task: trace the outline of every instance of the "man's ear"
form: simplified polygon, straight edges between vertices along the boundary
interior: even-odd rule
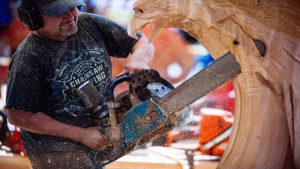
[[[36,4],[32,1],[27,1],[23,0],[20,7],[18,7],[18,14],[20,19],[30,30],[34,31],[39,29],[43,27],[44,25],[44,23],[41,15],[37,8]]]

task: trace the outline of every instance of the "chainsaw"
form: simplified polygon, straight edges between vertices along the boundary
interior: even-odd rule
[[[125,74],[118,77],[108,85],[106,94],[101,94],[92,83],[88,81],[79,87],[76,91],[77,95],[81,98],[89,112],[95,114],[100,121],[100,131],[111,139],[112,146],[103,151],[92,151],[92,162],[97,166],[101,167],[108,164],[133,151],[163,135],[175,128],[188,122],[192,114],[190,110],[189,105],[230,79],[238,75],[241,71],[240,66],[236,61],[233,55],[229,52],[217,60],[209,66],[196,74],[176,88],[170,83],[159,75],[157,71],[151,69],[142,71],[135,74]],[[115,87],[126,81],[129,85],[129,89],[116,96],[114,94]]]

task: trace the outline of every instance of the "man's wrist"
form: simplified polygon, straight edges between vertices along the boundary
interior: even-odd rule
[[[84,128],[79,127],[75,126],[71,126],[66,130],[70,130],[66,133],[68,133],[67,138],[77,142],[82,142],[82,138],[84,137]]]

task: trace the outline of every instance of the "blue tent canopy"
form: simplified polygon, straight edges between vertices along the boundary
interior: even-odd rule
[[[0,25],[8,25],[11,20],[9,5],[9,0],[0,0]]]

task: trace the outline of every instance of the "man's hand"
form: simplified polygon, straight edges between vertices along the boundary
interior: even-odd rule
[[[142,70],[149,69],[148,63],[151,61],[154,55],[154,47],[152,43],[151,45],[148,41],[147,37],[143,36],[142,36],[134,46],[132,50],[132,54],[131,54],[127,57],[127,61],[125,67],[125,72],[128,73],[136,73]]]
[[[130,73],[130,74],[139,72],[146,69],[149,69],[149,67],[147,63],[145,61],[136,59],[132,59],[128,61],[125,66],[125,72],[122,73]]]
[[[85,145],[95,150],[102,150],[102,151],[106,149],[111,146],[111,143],[109,139],[106,135],[101,133],[98,129],[98,127],[92,127],[88,128],[84,128],[81,133],[79,140],[79,142],[80,142]]]

